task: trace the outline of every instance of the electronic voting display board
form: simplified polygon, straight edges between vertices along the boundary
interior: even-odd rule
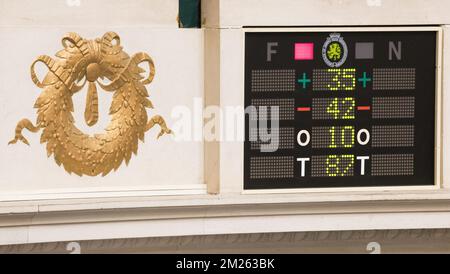
[[[260,31],[254,32],[250,30],[245,32],[245,83],[246,133],[244,147],[244,189],[317,188],[342,187],[373,187],[435,185],[435,121],[437,47],[437,31],[372,31],[342,32]]]

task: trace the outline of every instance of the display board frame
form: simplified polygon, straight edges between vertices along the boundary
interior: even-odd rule
[[[442,80],[443,39],[442,28],[438,26],[422,26],[410,27],[384,26],[382,27],[246,27],[242,28],[242,39],[243,43],[242,58],[242,70],[245,75],[246,67],[245,60],[246,44],[246,33],[252,33],[275,32],[298,32],[302,33],[309,32],[334,33],[357,32],[417,32],[424,31],[436,33],[436,60],[435,83],[435,112],[434,169],[434,185],[412,186],[379,186],[337,187],[303,188],[282,188],[260,189],[245,189],[245,178],[243,173],[242,175],[241,194],[280,193],[294,193],[317,192],[350,192],[357,191],[368,192],[372,191],[409,190],[436,190],[442,188],[442,149],[441,145],[442,141]],[[245,78],[243,75],[242,80],[242,94],[245,94]],[[242,164],[245,165],[245,157],[242,157]],[[245,142],[242,142],[242,150],[245,150],[244,146]]]

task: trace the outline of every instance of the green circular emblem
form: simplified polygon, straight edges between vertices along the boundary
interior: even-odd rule
[[[340,67],[346,60],[348,53],[348,49],[346,44],[344,40],[339,33],[332,33],[327,39],[324,44],[322,50],[322,56],[324,61],[328,66],[333,67]]]

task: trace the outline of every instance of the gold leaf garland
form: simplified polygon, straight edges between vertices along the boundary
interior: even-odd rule
[[[144,141],[145,132],[158,124],[161,128],[158,138],[164,134],[172,133],[161,116],[157,115],[149,119],[145,108],[153,108],[145,86],[151,83],[155,75],[155,69],[153,61],[149,55],[141,52],[136,54],[131,57],[125,52],[120,44],[120,38],[115,32],[107,32],[102,38],[91,40],[84,39],[75,33],[69,33],[63,37],[62,42],[64,49],[58,52],[55,59],[45,55],[39,56],[31,65],[31,79],[42,91],[34,105],[38,114],[36,126],[28,119],[23,119],[17,123],[14,139],[8,143],[13,144],[19,141],[30,144],[22,134],[22,130],[26,129],[32,132],[37,132],[42,128],[41,143],[46,143],[47,152],[48,156],[54,155],[55,163],[63,166],[68,173],[93,176],[101,174],[104,176],[113,170],[117,170],[124,160],[128,165],[133,153],[137,154],[139,140]],[[106,91],[114,93],[109,113],[111,117],[111,121],[103,133],[90,136],[82,132],[74,124],[72,95],[81,90],[87,81],[89,84],[85,114],[86,123],[90,126],[94,125],[98,119],[98,98],[96,84]],[[34,65],[39,62],[45,64],[49,71],[41,83],[34,70]],[[137,65],[144,62],[148,62],[150,69],[149,77],[145,79],[139,74],[145,71]],[[108,79],[111,83],[105,84],[100,80]]]

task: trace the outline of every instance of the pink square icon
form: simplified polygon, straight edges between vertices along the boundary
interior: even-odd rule
[[[313,60],[314,58],[314,43],[295,43],[294,58],[296,60]]]

